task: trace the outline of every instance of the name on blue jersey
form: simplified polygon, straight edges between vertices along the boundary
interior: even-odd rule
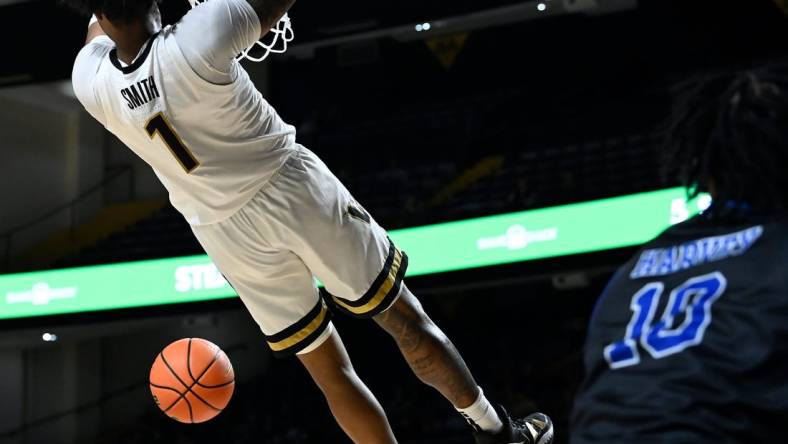
[[[654,249],[645,250],[641,255],[637,264],[629,275],[631,279],[669,275],[708,263],[719,261],[744,254],[761,238],[764,230],[763,226],[756,226],[748,229],[727,235],[704,238],[668,248]]]

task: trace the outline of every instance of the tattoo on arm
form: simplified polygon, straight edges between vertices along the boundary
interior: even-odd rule
[[[262,30],[262,34],[261,36],[266,34],[280,19],[290,8],[295,2],[295,0],[247,0],[248,2],[256,12],[261,24]]]

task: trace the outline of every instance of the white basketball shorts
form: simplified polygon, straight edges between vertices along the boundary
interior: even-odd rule
[[[332,329],[329,306],[356,317],[368,318],[383,312],[395,302],[399,295],[407,265],[407,256],[394,245],[385,232],[353,198],[349,192],[314,153],[299,145],[289,159],[263,188],[240,210],[229,218],[214,224],[192,227],[194,234],[216,265],[236,291],[262,330],[271,349],[279,357],[312,351],[330,336]],[[321,296],[314,278],[319,279],[327,291]]]

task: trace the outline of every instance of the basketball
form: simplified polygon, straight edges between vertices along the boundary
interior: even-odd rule
[[[182,423],[202,423],[215,417],[227,406],[233,394],[235,382],[233,368],[226,354],[216,345],[206,340],[197,338],[186,338],[173,342],[157,355],[150,371],[150,390],[156,403],[162,411],[170,417]]]

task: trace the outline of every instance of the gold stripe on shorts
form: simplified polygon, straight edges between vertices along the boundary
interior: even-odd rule
[[[358,301],[353,302],[332,296],[332,300],[336,303],[338,307],[356,316],[368,316],[376,314],[387,307],[381,307],[381,305],[390,304],[396,296],[399,291],[404,273],[407,267],[407,256],[403,253],[390,242],[390,255],[379,278],[373,283],[373,287]]]
[[[301,320],[290,328],[296,328],[297,330],[291,334],[287,333],[288,329],[276,335],[267,337],[267,342],[269,346],[275,353],[287,352],[295,352],[309,345],[304,343],[305,340],[327,326],[327,320],[328,312],[326,304],[321,300],[316,307]],[[307,323],[303,327],[298,328],[302,323]],[[280,338],[284,332],[285,337]]]

